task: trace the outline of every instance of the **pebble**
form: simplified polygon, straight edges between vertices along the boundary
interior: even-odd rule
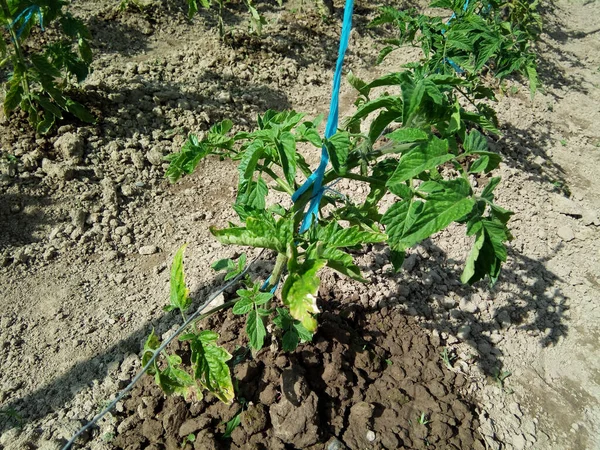
[[[368,430],[366,434],[366,439],[370,442],[374,442],[376,438],[376,437],[375,433],[371,430]]]
[[[479,309],[478,305],[472,300],[468,300],[464,297],[460,299],[459,304],[459,309],[462,311],[467,312],[473,314],[480,310]]]
[[[582,209],[577,203],[570,199],[559,194],[555,194],[553,201],[554,209],[562,214],[567,215],[578,217],[582,217]]]
[[[415,254],[410,254],[405,260],[403,266],[403,267],[407,272],[411,272],[414,268],[416,264],[417,260],[417,255]]]
[[[151,255],[157,253],[159,250],[157,246],[151,245],[146,245],[148,246],[143,246],[138,249],[140,255]]]
[[[163,158],[163,154],[161,150],[159,148],[155,147],[146,153],[146,159],[154,166],[159,166],[164,162]]]
[[[464,341],[468,339],[471,333],[471,327],[468,325],[463,325],[458,329],[457,336],[460,340]]]
[[[527,442],[524,436],[522,435],[515,435],[513,438],[512,442],[513,446],[516,450],[524,450],[526,446]]]
[[[559,227],[557,231],[558,236],[564,241],[567,242],[572,241],[575,237],[573,231],[569,226],[565,225],[560,227]]]

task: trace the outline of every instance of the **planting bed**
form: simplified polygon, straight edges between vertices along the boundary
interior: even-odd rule
[[[361,284],[325,271],[318,300],[324,311],[315,341],[288,355],[269,346],[234,367],[248,408],[229,441],[219,437],[241,405],[224,406],[209,396],[200,402],[164,397],[148,378],[80,443],[78,449],[178,448],[186,432],[196,434],[195,448],[261,448],[402,448],[440,448],[591,449],[600,447],[600,327],[600,219],[600,131],[600,42],[597,31],[600,3],[560,2],[547,4],[540,50],[541,90],[531,102],[527,87],[512,81],[499,94],[498,114],[503,136],[492,141],[492,149],[504,155],[497,203],[515,211],[508,261],[496,286],[462,286],[458,278],[472,241],[448,230],[410,250],[402,272],[393,275],[388,253],[376,245],[354,255],[369,283]],[[99,117],[96,125],[63,122],[54,135],[35,137],[23,116],[0,117],[0,150],[17,158],[18,164],[2,157],[0,172],[0,410],[18,415],[0,414],[0,449],[56,449],[123,388],[138,370],[141,346],[153,327],[159,337],[172,332],[180,317],[162,310],[169,298],[169,266],[176,249],[186,241],[186,275],[196,307],[224,281],[208,267],[218,259],[238,255],[243,249],[220,246],[208,232],[209,225],[224,226],[236,216],[230,206],[236,195],[236,167],[211,159],[202,162],[196,174],[170,186],[164,179],[164,155],[179,150],[188,132],[201,132],[220,119],[231,118],[240,128],[252,128],[257,113],[292,108],[313,115],[326,112],[337,49],[342,2],[334,1],[335,14],[324,22],[308,2],[285,2],[284,7],[257,3],[267,19],[262,38],[246,33],[247,11],[234,5],[224,19],[235,31],[224,43],[218,39],[213,16],[202,15],[191,24],[184,18],[185,6],[118,13],[112,0],[76,0],[72,10],[93,32],[94,70],[75,96]],[[374,63],[382,38],[365,29],[378,5],[358,0],[346,69],[369,81],[419,56],[415,50],[395,52],[380,67]],[[210,319],[231,353],[241,341],[242,323],[232,316]],[[355,91],[344,81],[341,94],[340,117],[352,114]],[[362,185],[342,182],[335,189],[358,196],[366,194]],[[263,276],[272,262],[262,258],[250,271]],[[439,356],[445,348],[453,359],[450,370]],[[315,152],[305,155],[312,165],[319,159]]]
[[[241,425],[231,433],[231,441],[217,438],[225,431],[225,423],[240,410],[240,404],[226,405],[209,395],[205,401],[187,403],[180,398],[163,400],[164,396],[150,378],[133,392],[131,399],[124,403],[124,416],[117,415],[116,420],[123,420],[117,429],[117,436],[113,443],[116,448],[137,449],[153,444],[176,448],[185,436],[195,433],[197,449],[224,448],[345,448],[407,448],[484,449],[474,406],[462,396],[469,381],[466,376],[448,370],[442,365],[440,339],[430,339],[414,320],[387,308],[371,312],[352,302],[339,302],[325,293],[320,297],[326,301],[319,330],[312,343],[302,345],[292,354],[281,354],[276,344],[259,352],[254,358],[242,356],[234,371],[239,387],[239,396],[249,402],[247,409],[241,416]],[[246,343],[239,336],[244,322],[230,313],[224,320],[208,320],[205,327],[219,332],[224,346],[231,352]],[[422,413],[425,419],[419,422]]]

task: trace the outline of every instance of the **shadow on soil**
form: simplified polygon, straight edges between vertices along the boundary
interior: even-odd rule
[[[345,321],[352,317],[352,309],[362,314],[378,311],[385,315],[407,314],[393,309],[397,305],[417,318],[421,317],[421,326],[430,330],[436,330],[443,340],[462,333],[461,339],[473,348],[476,362],[484,373],[492,377],[504,371],[499,357],[503,355],[489,337],[510,328],[539,336],[541,346],[553,345],[567,335],[568,329],[564,313],[568,308],[565,297],[557,286],[559,278],[543,266],[545,261],[530,259],[513,251],[510,256],[511,262],[504,270],[497,285],[486,295],[487,287],[482,290],[483,300],[475,288],[460,285],[460,272],[449,267],[446,253],[427,240],[422,246],[428,254],[422,258],[417,256],[410,271],[395,275],[387,273],[382,276],[393,290],[374,308],[365,308],[357,302],[346,301],[333,313],[330,305],[322,305],[331,312]],[[108,376],[108,365],[119,355],[139,352],[143,342],[153,328],[159,336],[181,321],[174,311],[145,325],[120,342],[103,351],[97,356],[72,367],[67,373],[25,397],[5,402],[2,406],[3,411],[37,411],[23,418],[25,422],[33,421],[61,408],[79,392],[94,381]],[[340,292],[335,274],[327,283],[325,279],[319,294],[323,302],[339,302],[348,296]],[[193,292],[194,307],[218,286],[223,286],[221,277]],[[266,274],[272,262],[262,260],[252,264],[251,273]],[[478,311],[481,307],[492,310],[492,319],[485,319]],[[0,431],[6,430],[15,424],[3,416]],[[503,306],[493,308],[494,297],[502,295]],[[466,304],[473,303],[473,308],[456,307],[461,299],[466,299]],[[376,255],[379,250],[375,249],[368,253]],[[225,295],[233,293],[233,287]],[[54,399],[50,405],[47,399]]]
[[[8,247],[18,247],[35,242],[40,239],[39,232],[48,225],[56,221],[43,212],[52,204],[52,199],[45,195],[41,194],[37,195],[19,194],[2,194],[0,197],[0,251]],[[18,179],[14,183],[21,183]]]
[[[485,283],[481,282],[472,287],[460,283],[461,270],[449,268],[446,253],[428,240],[420,246],[430,256],[421,258],[418,252],[412,255],[414,265],[409,276],[405,271],[395,275],[390,273],[382,275],[385,279],[397,281],[397,290],[390,292],[388,299],[381,302],[383,307],[401,306],[411,315],[424,319],[422,326],[428,329],[437,331],[441,336],[448,335],[465,342],[473,349],[479,368],[487,375],[493,377],[502,371],[503,365],[499,357],[503,355],[490,336],[501,336],[510,328],[539,337],[540,346],[545,347],[556,344],[568,334],[567,319],[564,314],[568,309],[567,299],[556,284],[562,279],[544,267],[545,259],[537,260],[525,256],[514,250],[509,250],[509,263],[503,268],[499,281],[492,289]],[[479,311],[486,308],[493,316],[488,320]],[[494,307],[496,297],[502,298],[502,306]],[[481,294],[477,290],[477,286],[481,287]]]
[[[159,337],[174,326],[181,324],[181,318],[178,312],[174,311],[163,315],[159,318],[145,325],[114,345],[103,350],[96,356],[83,362],[75,364],[68,372],[24,397],[2,402],[0,411],[7,412],[13,411],[17,413],[20,420],[5,414],[0,414],[0,433],[17,426],[39,419],[52,412],[62,408],[80,392],[92,385],[95,381],[105,379],[109,374],[108,370],[109,364],[117,358],[130,354],[139,354],[143,347],[143,343],[153,330]],[[194,310],[202,305],[209,295],[226,284],[222,275],[218,275],[211,283],[200,287],[189,295],[193,300],[190,310]],[[272,266],[270,262],[258,260],[251,265],[249,271],[253,273],[258,272],[262,273]],[[236,289],[227,289],[224,294],[232,294]],[[125,382],[121,381],[120,389],[125,388]],[[93,413],[94,415],[100,412],[101,406]],[[128,380],[134,377],[135,373],[131,373]],[[119,393],[115,391],[114,396]]]

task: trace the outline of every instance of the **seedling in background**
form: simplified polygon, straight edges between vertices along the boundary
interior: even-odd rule
[[[417,422],[421,425],[425,426],[431,422],[425,412],[421,412],[420,416],[418,417]]]
[[[0,410],[0,416],[4,416],[11,420],[15,422],[18,428],[22,428],[24,422],[22,416],[13,408],[9,408],[4,410]]]
[[[188,443],[192,444],[195,442],[196,438],[196,436],[192,433],[190,433],[190,434],[184,437],[181,443],[181,449],[185,449],[185,448]]]
[[[512,372],[508,371],[504,371],[497,369],[495,369],[493,373],[493,378],[496,383],[501,390],[506,393],[510,394],[514,392],[512,389],[507,389],[505,386],[505,380],[512,375]]]
[[[453,364],[452,364],[456,357],[455,355],[450,355],[450,354],[447,347],[445,347],[443,351],[439,354],[444,364],[449,370],[453,370]]]
[[[0,0],[0,23],[8,28],[7,39],[0,34],[0,70],[5,69],[9,74],[8,80],[5,86],[4,113],[8,116],[16,109],[20,107],[28,116],[30,124],[41,134],[48,133],[58,119],[62,119],[65,111],[85,122],[94,122],[94,117],[87,109],[66,94],[66,89],[69,85],[71,77],[75,77],[79,83],[87,77],[92,57],[89,41],[91,36],[83,23],[64,10],[67,1],[60,0],[36,0],[28,2],[18,2],[10,0]],[[39,26],[42,30],[54,23],[59,25],[59,39],[44,46],[36,52],[31,49],[36,47],[25,44],[35,26]]]
[[[238,400],[241,405],[241,407],[238,411],[234,416],[234,417],[227,422],[225,431],[222,437],[224,439],[230,439],[233,432],[241,423],[241,414],[248,408],[248,404],[244,398],[239,398]]]

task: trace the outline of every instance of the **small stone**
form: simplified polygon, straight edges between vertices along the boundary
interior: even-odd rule
[[[142,255],[151,255],[157,253],[159,250],[157,246],[151,245],[146,245],[148,246],[143,246],[139,248],[139,254]]]
[[[459,309],[462,311],[473,314],[479,311],[479,306],[472,300],[468,300],[464,297],[460,299],[459,304]]]
[[[584,209],[582,218],[583,222],[583,224],[587,226],[592,224],[598,226],[600,226],[600,220],[596,212],[588,209]]]
[[[370,442],[374,442],[376,438],[376,437],[375,433],[371,430],[368,430],[366,434],[366,439]]]
[[[72,133],[66,133],[58,138],[54,143],[54,147],[62,156],[64,160],[71,160],[76,163],[80,163],[83,157],[85,144],[84,139],[82,136]]]
[[[116,284],[122,284],[125,282],[126,278],[124,274],[118,274],[114,276],[114,280]]]
[[[575,237],[575,236],[572,229],[568,226],[566,225],[562,225],[564,226],[559,227],[557,231],[558,236],[564,241],[567,242],[572,241]]]
[[[42,159],[42,171],[48,175],[49,177],[67,181],[73,179],[74,175],[74,168],[64,163],[55,163],[51,161],[46,158]]]
[[[115,184],[110,178],[106,177],[101,181],[103,201],[108,206],[117,204],[118,197],[116,189]]]
[[[230,93],[225,91],[223,91],[217,96],[217,100],[221,103],[228,103],[232,101],[232,97]]]
[[[157,147],[155,147],[146,153],[146,159],[154,166],[161,166],[164,161],[163,156],[163,152]]]
[[[135,150],[131,150],[131,159],[135,167],[139,169],[143,169],[145,166],[145,159],[140,151]]]
[[[71,211],[71,215],[72,225],[78,229],[83,231],[84,227],[87,216],[87,212],[81,209],[75,209]]]
[[[471,333],[471,327],[468,325],[463,325],[458,329],[457,336],[461,341],[466,341],[469,337]]]
[[[53,259],[57,256],[57,252],[55,248],[54,247],[50,247],[45,251],[43,255],[43,259],[46,261],[49,261]]]
[[[555,210],[556,211],[562,214],[577,217],[582,217],[582,207],[572,200],[559,194],[555,194],[552,200],[553,205]]]
[[[326,444],[325,446],[326,450],[345,450],[347,447],[340,441],[336,438],[332,437]]]
[[[130,245],[132,242],[132,240],[130,236],[124,235],[126,236],[122,236],[121,241],[122,244],[125,245]]]
[[[526,447],[527,442],[524,436],[518,434],[513,437],[512,442],[513,446],[515,450],[524,450]]]
[[[417,260],[417,255],[415,254],[410,254],[405,260],[403,264],[403,268],[408,272],[411,272],[414,268],[416,264]]]

